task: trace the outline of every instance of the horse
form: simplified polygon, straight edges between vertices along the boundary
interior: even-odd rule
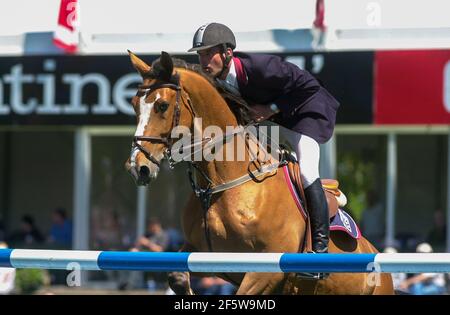
[[[205,201],[204,195],[207,189],[199,189],[210,184],[218,186],[231,182],[249,173],[249,166],[252,162],[251,155],[246,149],[244,160],[203,160],[194,165],[197,172],[197,194],[193,193],[183,210],[181,220],[185,241],[180,252],[228,252],[297,253],[302,246],[307,226],[297,207],[286,184],[283,173],[276,169],[268,174],[239,183],[212,195]],[[176,66],[168,53],[163,52],[158,60],[149,65],[129,51],[131,63],[143,80],[131,102],[136,113],[138,123],[130,156],[124,165],[138,185],[147,185],[157,177],[163,158],[171,160],[170,151],[175,141],[169,136],[175,127],[183,126],[193,132],[199,127],[194,122],[196,118],[201,117],[204,130],[208,126],[217,126],[230,138],[236,138],[243,135],[237,132],[230,135],[225,133],[226,127],[240,128],[241,124],[238,116],[215,86],[214,81],[192,67]],[[223,273],[216,276],[237,285],[237,294],[251,295],[268,294],[394,294],[391,274],[381,273],[377,282],[371,281],[368,273],[331,273],[327,278],[320,280],[305,280],[293,273]],[[330,253],[377,253],[376,249],[366,238],[352,239],[338,231],[331,231],[329,249]],[[186,272],[171,272],[169,276],[169,285],[176,294],[194,294],[190,284],[190,274]],[[193,144],[202,147],[205,137]],[[223,146],[221,150],[226,151],[228,146]],[[202,277],[206,274],[195,274]]]

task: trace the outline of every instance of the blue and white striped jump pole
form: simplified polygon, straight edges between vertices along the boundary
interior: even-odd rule
[[[177,271],[184,271],[213,273],[224,272],[346,272],[354,273],[369,272],[404,272],[411,273],[434,272],[450,272],[450,253],[412,254],[401,253],[397,254],[310,254],[288,253],[175,253],[94,251],[5,249],[0,249],[0,267],[77,270],[132,270],[162,272]]]

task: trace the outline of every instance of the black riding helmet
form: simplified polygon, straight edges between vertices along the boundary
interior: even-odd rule
[[[193,39],[193,47],[187,51],[192,52],[211,48],[216,46],[220,46],[222,50],[223,54],[229,46],[233,51],[236,46],[236,42],[235,37],[231,29],[224,25],[219,23],[207,23],[209,24],[202,25],[196,32]],[[222,55],[223,65],[221,72],[216,76],[221,77],[233,58],[229,55],[224,58]]]
[[[235,37],[231,29],[224,25],[219,23],[207,23],[209,24],[202,25],[196,32],[193,39],[193,47],[187,51],[192,52],[210,48],[220,45],[224,45],[231,48],[231,49],[235,49],[236,45]]]

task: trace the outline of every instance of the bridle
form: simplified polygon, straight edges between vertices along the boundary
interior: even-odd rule
[[[143,141],[153,143],[159,143],[164,144],[167,146],[164,154],[165,158],[169,161],[169,165],[172,169],[176,163],[173,159],[171,153],[172,146],[175,140],[169,136],[168,137],[148,136],[134,136],[133,141],[133,146],[143,153],[146,158],[155,164],[159,167],[161,163],[137,141]],[[145,90],[144,98],[150,93],[158,89],[165,88],[169,88],[176,91],[176,100],[172,123],[172,130],[177,127],[178,127],[180,119],[181,108],[180,104],[181,88],[179,84],[169,83],[159,83],[161,84],[145,85],[140,85],[138,89]]]
[[[137,141],[143,141],[153,143],[165,144],[166,148],[164,151],[164,158],[167,159],[170,169],[173,169],[175,165],[184,159],[176,160],[172,157],[172,147],[174,143],[174,138],[170,137],[148,136],[134,136],[133,139],[132,147],[137,149],[144,154],[146,158],[155,164],[160,168],[160,162]],[[139,85],[139,90],[145,90],[144,98],[150,93],[161,88],[169,88],[176,91],[176,100],[172,123],[171,131],[172,131],[179,126],[181,111],[180,101],[182,97],[182,89],[179,84],[169,83],[158,83],[160,84],[146,85]],[[202,145],[212,140],[211,138],[207,137],[192,143],[188,146],[184,146],[185,150],[191,147],[197,147],[198,145]],[[195,118],[195,112],[190,101],[189,97],[186,98],[188,108]],[[201,147],[197,151],[202,149]],[[195,164],[191,162],[190,164]]]
[[[193,161],[189,161],[188,165],[189,167],[188,173],[192,187],[198,197],[205,194],[209,195],[223,191],[242,184],[247,181],[255,178],[259,176],[272,171],[278,167],[278,165],[271,165],[268,170],[258,169],[257,172],[252,172],[225,184],[214,185],[212,181],[200,167]],[[140,151],[149,160],[159,167],[161,163],[156,158],[141,145],[138,141],[143,141],[153,143],[158,143],[166,145],[164,156],[167,160],[170,168],[173,169],[175,165],[184,159],[174,160],[172,156],[172,147],[174,143],[174,139],[170,135],[166,137],[154,136],[134,136],[132,146]],[[140,85],[139,89],[144,91],[144,97],[155,90],[163,88],[169,88],[176,91],[176,100],[171,130],[179,126],[181,112],[181,108],[180,104],[182,88],[178,83],[157,83],[152,85]],[[195,182],[193,174],[193,167],[204,177],[208,184],[207,188],[202,188]],[[200,151],[204,144],[210,141],[213,145],[215,141],[211,141],[212,139],[207,137],[192,143],[184,148],[200,146]],[[225,134],[221,140],[232,137],[245,131],[247,125],[229,133]],[[193,117],[196,117],[195,112],[189,99],[187,97],[188,106]]]
[[[209,250],[212,251],[212,246],[209,234],[209,230],[206,219],[206,215],[211,203],[211,199],[212,195],[232,188],[243,184],[251,180],[255,180],[259,177],[266,174],[274,175],[279,166],[286,162],[282,159],[280,162],[264,167],[259,168],[253,171],[248,170],[247,174],[223,184],[215,184],[199,166],[193,161],[188,162],[189,169],[188,170],[189,179],[193,190],[197,197],[199,197],[204,211],[205,228],[205,235]],[[159,167],[161,163],[138,142],[143,141],[153,143],[158,143],[166,145],[164,153],[164,157],[168,160],[170,168],[174,168],[174,165],[184,160],[174,160],[172,156],[172,147],[174,143],[174,139],[169,136],[165,137],[153,136],[134,136],[133,141],[133,147],[138,149],[149,160]],[[169,88],[176,91],[176,100],[171,131],[179,126],[181,111],[180,101],[182,96],[182,89],[179,84],[169,83],[159,83],[151,85],[140,85],[139,89],[145,92],[144,97],[155,90],[163,88]],[[221,140],[222,141],[241,133],[243,133],[248,125],[240,128],[232,132],[225,134]],[[197,182],[193,173],[195,169],[207,182],[207,187],[201,187]],[[214,144],[211,138],[203,138],[197,142],[191,143],[190,147],[194,147],[200,145],[200,150],[202,149],[205,142],[210,142],[210,144]],[[187,104],[194,118],[196,116],[194,109],[188,97]]]

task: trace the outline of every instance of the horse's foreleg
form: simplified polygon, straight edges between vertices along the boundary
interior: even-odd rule
[[[189,272],[171,272],[169,273],[168,274],[168,281],[170,288],[174,291],[176,295],[194,295],[194,293],[190,285],[190,276]]]
[[[284,283],[286,280],[286,275],[282,273],[246,273],[236,294],[238,295],[242,295],[281,294]]]
[[[168,272],[168,279],[169,287],[178,295],[195,295],[190,285],[190,272]],[[179,252],[192,252],[196,251],[194,247],[188,243],[184,243]]]

